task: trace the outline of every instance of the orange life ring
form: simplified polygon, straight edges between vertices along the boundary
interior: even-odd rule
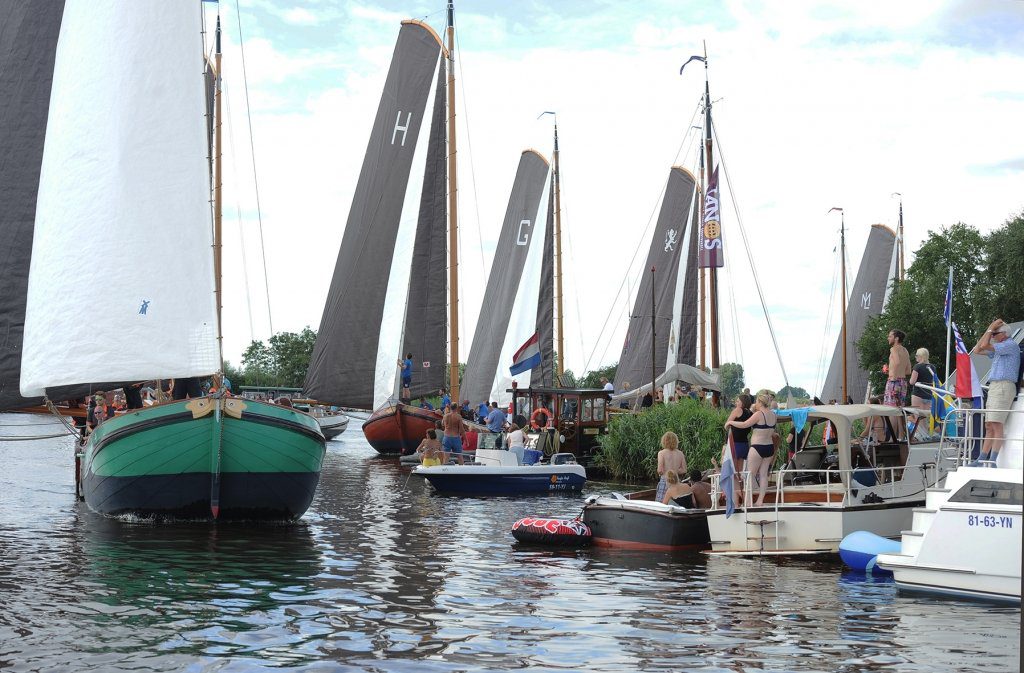
[[[539,407],[532,412],[530,419],[530,424],[533,429],[538,430],[547,428],[552,414],[544,407]],[[543,427],[536,421],[540,415],[544,416],[545,421]]]

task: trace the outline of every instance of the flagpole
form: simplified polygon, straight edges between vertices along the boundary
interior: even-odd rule
[[[952,291],[953,267],[951,264],[949,271],[946,298],[948,305],[948,313],[946,317],[947,331],[945,367],[944,373],[946,378],[946,384],[948,385],[950,374],[950,358],[951,342],[952,320]]]

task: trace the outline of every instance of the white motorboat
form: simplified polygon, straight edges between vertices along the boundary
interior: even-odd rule
[[[949,473],[942,488],[929,488],[924,507],[914,509],[912,527],[902,532],[900,553],[878,555],[877,565],[893,573],[899,590],[1021,603],[1022,515],[1024,452],[1024,396],[1019,396],[1006,423],[1005,442],[994,465],[970,466],[970,449],[976,438],[968,437],[952,448],[959,452],[961,466]],[[961,417],[977,412],[959,409]]]
[[[853,531],[863,530],[887,537],[895,537],[910,525],[914,508],[923,506],[927,489],[935,486],[955,461],[943,460],[937,444],[916,444],[904,442],[885,442],[866,447],[855,446],[851,440],[853,421],[881,417],[891,432],[899,424],[906,428],[905,410],[893,407],[861,404],[816,406],[788,411],[797,426],[820,419],[832,422],[837,430],[838,443],[830,446],[810,447],[798,452],[787,468],[773,474],[762,507],[753,505],[754,486],[752,475],[744,472],[744,503],[728,516],[718,476],[713,479],[712,509],[706,510],[712,553],[774,555],[818,553],[837,553],[840,540]]]
[[[560,453],[552,455],[550,462],[531,465],[520,465],[515,453],[507,450],[493,449],[476,449],[475,462],[463,465],[446,465],[414,468],[412,475],[425,478],[439,493],[465,495],[511,495],[528,494],[571,493],[580,491],[586,483],[586,472],[584,467],[576,463],[574,454]]]

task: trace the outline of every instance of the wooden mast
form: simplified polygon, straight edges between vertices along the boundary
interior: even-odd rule
[[[905,250],[904,231],[903,218],[902,195],[898,193],[895,194],[900,197],[899,204],[899,219],[898,226],[899,246],[898,250],[899,254],[899,280],[902,282],[905,278]]]
[[[558,357],[557,368],[557,374],[560,378],[564,373],[564,361],[565,357],[564,342],[563,284],[562,265],[562,245],[560,195],[560,170],[557,117],[555,115],[554,129],[553,171],[555,206],[555,256],[556,292],[556,317],[558,337],[557,346]]]
[[[651,393],[652,405],[655,398],[655,394],[657,373],[656,309],[655,296],[655,267],[651,267],[650,271],[652,276],[651,285],[651,305],[652,309],[651,318],[651,327],[652,377],[651,381],[652,385],[650,395]]]
[[[700,308],[699,321],[699,333],[700,367],[703,371],[706,367],[706,303],[705,280],[705,268],[698,268],[699,280],[699,304]],[[706,193],[706,189],[704,153],[699,151],[700,180],[702,187],[702,193]],[[697,203],[698,217],[698,227],[702,226],[703,222],[703,201]],[[693,235],[697,235],[695,231]]]
[[[447,130],[448,142],[449,234],[449,296],[450,318],[449,323],[451,347],[449,361],[449,390],[452,401],[460,401],[459,390],[460,383],[459,368],[458,272],[457,178],[455,109],[454,10],[453,0],[449,0],[447,7],[447,43],[448,55],[447,88],[448,124]]]
[[[842,372],[842,398],[839,404],[846,404],[848,399],[847,386],[848,377],[847,364],[847,322],[846,318],[847,308],[846,270],[845,263],[845,218],[843,208],[834,207],[828,212],[839,211],[841,215],[841,243],[840,247],[841,263],[841,338],[842,346],[841,350]]]
[[[716,372],[720,368],[719,355],[718,301],[717,292],[717,267],[711,266],[708,270],[708,285],[711,352],[711,371]],[[712,103],[710,96],[707,71],[708,67],[705,47],[705,148],[707,172],[708,177],[712,174],[714,169],[712,139],[712,117],[711,113]],[[718,406],[720,394],[716,390],[712,397],[714,406]],[[703,193],[707,196],[707,184]]]
[[[222,141],[222,99],[221,66],[222,55],[221,46],[221,21],[218,13],[216,29],[215,70],[214,153],[214,259],[215,289],[217,316],[217,331],[220,371],[223,372],[222,287]]]

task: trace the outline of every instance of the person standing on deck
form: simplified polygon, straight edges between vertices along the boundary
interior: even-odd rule
[[[1020,365],[1021,351],[1017,343],[1010,339],[1010,329],[1002,319],[996,319],[982,336],[975,347],[976,352],[984,354],[992,360],[989,378],[989,387],[986,405],[985,428],[985,438],[978,461],[995,461],[1002,447],[1004,434],[1004,425],[1016,394]]]
[[[489,431],[499,435],[495,444],[495,448],[502,448],[500,433],[504,431],[505,425],[507,420],[506,415],[498,406],[497,402],[492,401],[489,412],[486,418],[486,424]]]
[[[407,402],[411,401],[411,389],[413,364],[412,357],[412,353],[407,353],[404,360],[400,359],[397,362],[401,369],[401,381],[402,387],[400,395],[401,399]]]
[[[657,454],[657,471],[660,478],[658,484],[655,498],[655,502],[661,502],[664,496],[668,486],[665,476],[669,470],[679,474],[685,474],[687,470],[687,465],[684,453],[678,450],[678,437],[674,432],[668,431],[661,438],[662,449]]]
[[[444,432],[443,447],[446,453],[445,462],[447,462],[447,454],[454,454],[457,460],[460,465],[464,464],[463,449],[463,440],[466,434],[466,426],[455,404],[452,404],[446,412],[442,420],[442,424]]]
[[[759,507],[763,506],[768,480],[768,476],[773,460],[775,452],[774,436],[776,424],[776,415],[771,409],[772,397],[762,390],[758,395],[753,406],[753,414],[745,421],[741,422],[734,420],[726,422],[726,426],[753,429],[748,456],[748,466],[751,476],[758,484],[758,496],[754,506]]]
[[[911,374],[911,367],[909,353],[903,344],[906,334],[900,330],[894,329],[888,333],[888,342],[890,346],[890,354],[886,371],[888,376],[884,396],[884,405],[901,408],[904,406],[907,390],[907,381]],[[898,427],[896,440],[901,441],[906,428]]]

